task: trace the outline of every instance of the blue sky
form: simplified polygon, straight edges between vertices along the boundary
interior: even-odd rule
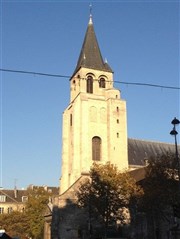
[[[14,188],[15,181],[18,188],[26,187],[30,184],[58,186],[59,182],[61,162],[61,147],[62,113],[69,103],[69,80],[65,78],[59,78],[34,75],[0,72],[1,92],[1,185],[5,188]],[[91,1],[93,6],[92,12],[95,30],[103,57],[107,59],[109,64],[114,71],[114,80],[133,83],[137,82],[180,87],[179,80],[179,1],[126,1]],[[0,8],[0,25],[1,29],[0,38],[0,68],[15,70],[20,70],[65,75],[71,75],[75,68],[79,55],[89,19],[89,1],[1,1]],[[133,138],[174,143],[174,138],[168,134],[172,128],[170,121],[175,117],[180,118],[179,107],[179,90],[174,90],[116,83],[115,87],[121,90],[121,97],[127,101],[128,136]]]

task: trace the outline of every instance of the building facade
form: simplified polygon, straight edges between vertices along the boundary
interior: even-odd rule
[[[52,196],[57,195],[58,195],[59,188],[57,187],[39,186],[30,185],[27,189],[17,189],[16,187],[13,189],[5,189],[1,188],[0,191],[0,214],[9,214],[14,211],[23,212],[25,209],[25,205],[28,200],[28,192],[29,190],[33,190],[38,188],[42,188],[46,191],[52,194]]]
[[[14,190],[2,189],[0,189],[0,214],[9,214],[14,211],[16,211],[23,212],[25,208],[25,203],[26,203],[28,198],[27,195],[27,190],[18,190],[15,188]]]

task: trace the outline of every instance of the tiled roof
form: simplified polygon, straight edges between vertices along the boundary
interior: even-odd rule
[[[175,145],[166,143],[141,140],[137,139],[128,139],[128,157],[129,165],[132,166],[144,166],[146,160],[153,156],[158,156],[156,155],[163,154],[168,152],[172,153],[175,153]],[[178,147],[179,153],[180,151],[180,144]]]
[[[13,190],[4,189],[0,190],[0,195],[2,195],[6,196],[6,202],[10,202],[8,203],[14,202],[18,203],[22,202],[22,198],[23,196],[27,196],[27,190],[19,190],[15,189]]]
[[[25,189],[26,190],[13,189],[15,190],[5,189],[0,189],[0,196],[2,195],[6,196],[6,203],[22,203],[22,198],[23,196],[27,196],[28,194],[27,190]],[[43,188],[54,195],[58,195],[59,189],[58,187],[48,187],[42,186],[42,188]],[[40,187],[38,186],[30,186],[32,187],[28,187],[34,189],[32,188]]]
[[[91,17],[90,19],[85,36],[83,44],[81,51],[76,68],[73,75],[82,67],[109,72],[112,72],[112,70],[109,65],[105,62],[103,60],[98,43],[95,33]]]

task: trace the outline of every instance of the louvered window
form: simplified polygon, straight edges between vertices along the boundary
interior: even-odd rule
[[[87,79],[87,93],[93,93],[93,77],[92,76],[88,76]]]
[[[100,88],[105,88],[106,87],[106,83],[104,78],[100,78],[99,85]]]
[[[101,159],[101,138],[96,136],[92,138],[92,159],[95,161],[100,161]]]

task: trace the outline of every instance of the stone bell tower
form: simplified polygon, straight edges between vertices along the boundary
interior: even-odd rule
[[[127,130],[126,107],[126,102],[121,99],[120,90],[113,88],[113,72],[108,63],[103,61],[95,33],[92,19],[91,15],[80,54],[75,70],[70,80],[70,102],[63,114],[63,125],[62,148],[62,175],[60,185],[60,192],[61,194],[67,190],[81,175],[88,173],[93,162],[105,163],[109,161],[117,166],[120,170],[128,168],[127,143]]]

